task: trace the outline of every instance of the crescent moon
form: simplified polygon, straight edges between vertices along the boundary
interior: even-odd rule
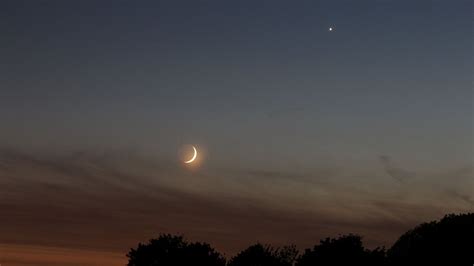
[[[196,159],[197,155],[197,151],[195,147],[193,145],[192,147],[194,151],[194,154],[192,158],[189,160],[183,162],[187,164],[191,163]]]

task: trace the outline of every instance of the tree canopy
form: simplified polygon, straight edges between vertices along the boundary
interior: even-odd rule
[[[215,266],[313,266],[340,265],[390,266],[407,265],[472,265],[474,261],[474,213],[455,215],[448,215],[439,221],[424,223],[403,234],[390,249],[376,248],[372,250],[364,248],[361,236],[352,234],[340,236],[336,238],[327,238],[322,240],[312,248],[307,249],[300,255],[295,246],[274,247],[270,245],[256,244],[250,246],[237,254],[228,261],[218,252],[207,243],[195,242],[188,242],[183,237],[164,234],[144,244],[140,243],[136,249],[131,249],[127,256],[129,260],[128,266],[187,266],[192,265]]]
[[[233,258],[231,260],[228,265],[231,266],[292,266],[295,261],[297,257],[298,253],[297,249],[293,246],[288,246],[281,248],[275,248],[269,245],[255,244],[242,251]]]
[[[447,215],[439,221],[424,223],[405,233],[399,238],[388,252],[387,260],[393,265],[405,265],[409,264],[428,265],[437,265],[442,262],[446,265],[473,265],[474,261],[474,212],[469,214],[451,215]]]
[[[197,242],[192,243],[185,241],[182,236],[175,236],[167,234],[163,234],[156,239],[152,239],[146,244],[140,243],[137,249],[131,249],[127,256],[129,260],[128,266],[166,266],[189,265],[226,266],[226,259],[219,253],[212,248],[209,244]]]
[[[376,249],[372,251],[364,248],[362,244],[361,236],[349,234],[351,235],[345,235],[334,239],[328,238],[321,240],[319,245],[315,245],[312,249],[306,249],[296,264],[296,266],[312,266],[317,264],[322,266],[329,265],[380,265],[384,262],[385,254],[384,249]]]

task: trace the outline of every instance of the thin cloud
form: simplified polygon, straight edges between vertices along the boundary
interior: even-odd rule
[[[404,182],[409,179],[415,177],[415,173],[409,171],[394,165],[390,157],[386,155],[380,155],[379,157],[379,161],[381,162],[384,167],[385,172],[391,177],[399,182]]]
[[[196,173],[190,173],[172,162],[158,160],[132,153],[103,153],[87,152],[59,154],[36,154],[10,150],[0,152],[0,181],[1,185],[0,204],[2,215],[0,222],[0,231],[2,242],[117,251],[125,253],[127,249],[160,233],[183,233],[190,238],[205,239],[224,252],[232,253],[258,240],[276,244],[286,244],[290,238],[300,247],[310,246],[322,238],[341,233],[360,233],[367,237],[369,244],[390,244],[393,238],[413,224],[402,223],[400,217],[390,214],[408,210],[401,215],[414,223],[434,217],[418,217],[427,206],[411,201],[398,201],[389,197],[384,204],[372,204],[371,201],[385,194],[371,187],[353,187],[356,182],[348,177],[339,177],[340,173],[330,169],[307,172],[289,171],[284,173],[265,169],[254,170],[244,169],[231,171],[223,169]],[[443,213],[446,209],[433,202],[427,215]],[[339,180],[329,182],[325,178]]]
[[[474,206],[474,199],[471,195],[465,194],[455,190],[447,190],[446,193],[452,197],[456,199],[458,199],[472,206]]]

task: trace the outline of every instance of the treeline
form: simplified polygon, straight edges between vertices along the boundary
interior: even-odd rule
[[[364,248],[361,237],[353,234],[345,235],[335,238],[327,238],[312,247],[301,252],[294,246],[275,247],[257,243],[247,248],[228,260],[220,253],[206,243],[186,241],[182,236],[163,234],[145,244],[140,243],[137,248],[131,250],[127,255],[129,259],[128,266],[179,266],[183,265],[224,266],[315,266],[338,265],[365,265],[369,266],[414,265],[474,265],[474,213],[456,215],[451,214],[438,221],[424,223],[405,233],[388,250],[383,247],[372,249]]]

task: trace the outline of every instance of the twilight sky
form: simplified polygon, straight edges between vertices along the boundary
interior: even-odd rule
[[[278,244],[294,243],[300,248],[310,247],[324,237],[352,232],[362,234],[368,246],[391,245],[398,235],[420,222],[439,218],[446,213],[472,211],[474,207],[473,152],[473,106],[472,5],[471,1],[163,1],[118,1],[99,3],[95,1],[7,1],[0,3],[0,262],[18,266],[28,262],[64,265],[73,260],[93,258],[98,265],[118,265],[126,263],[124,255],[129,248],[160,233],[184,233],[189,239],[207,241],[228,256],[256,241]],[[206,155],[199,166],[191,169],[182,166],[177,155],[185,144],[194,144]],[[29,256],[20,256],[27,249]]]

